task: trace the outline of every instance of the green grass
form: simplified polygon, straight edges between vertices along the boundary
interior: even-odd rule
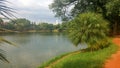
[[[101,50],[96,51],[92,52],[83,52],[76,54],[74,54],[66,58],[63,59],[65,60],[62,60],[56,64],[54,66],[53,64],[51,68],[103,68],[104,63],[106,59],[110,58],[111,54],[115,53],[117,49],[117,48],[118,47],[113,44],[110,45],[110,46]],[[50,64],[51,63],[56,62],[54,61],[61,59],[59,58],[66,56],[64,55],[69,55],[67,54],[57,57],[54,59],[44,64],[40,67],[38,68],[44,68]]]
[[[66,53],[68,54],[64,54],[56,57],[47,62],[43,63],[39,68],[44,68],[50,64],[63,57],[71,53]]]

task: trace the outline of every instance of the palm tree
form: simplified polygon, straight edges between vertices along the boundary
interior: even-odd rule
[[[68,28],[69,33],[68,34],[71,40],[74,44],[74,45],[79,46],[77,45],[81,43],[85,43],[87,44],[89,49],[92,50],[97,50],[97,49],[106,47],[108,44],[109,43],[107,39],[107,34],[109,30],[108,27],[108,22],[102,18],[103,17],[99,14],[88,12],[89,13],[85,13],[81,14],[77,17],[71,21],[70,22],[68,25],[69,30]]]
[[[13,9],[7,6],[6,3],[10,3],[6,0],[0,0],[0,14],[6,18],[11,19],[8,17],[13,17],[15,15],[11,14],[14,12]]]
[[[12,8],[9,7],[5,4],[9,1],[4,0],[0,0],[0,15],[8,19],[11,19],[9,18],[15,16],[11,13],[14,12]],[[0,60],[7,62],[9,62],[6,58],[4,54],[2,53],[4,53],[3,50],[0,49]],[[0,38],[0,43],[4,43],[3,42],[13,45],[12,43],[8,41],[1,37]],[[1,18],[1,17],[0,16],[0,18]]]

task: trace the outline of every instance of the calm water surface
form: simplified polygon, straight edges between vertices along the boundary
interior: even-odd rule
[[[6,39],[15,43],[16,45],[17,43],[17,47],[12,46],[7,44],[1,44],[4,46],[0,46],[1,49],[4,49],[5,53],[5,54],[7,57],[7,59],[11,62],[9,63],[5,63],[1,61],[0,62],[0,68],[35,68],[39,66],[41,64],[59,55],[74,51],[78,50],[85,47],[85,46],[76,47],[72,45],[72,44],[65,35],[61,34],[51,33],[21,33],[17,34],[19,33],[15,33],[13,34],[0,34],[0,36],[1,36]]]

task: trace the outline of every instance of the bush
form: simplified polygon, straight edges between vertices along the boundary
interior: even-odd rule
[[[108,23],[107,21],[103,19],[102,15],[90,12],[86,13],[84,13],[79,15],[75,18],[69,22],[68,27],[68,33],[69,37],[73,43],[74,45],[78,46],[78,44],[82,43],[86,43],[91,50],[94,50],[106,47],[109,43],[109,41],[107,39],[107,34],[109,31]]]

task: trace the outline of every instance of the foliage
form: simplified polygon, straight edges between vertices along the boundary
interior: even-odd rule
[[[41,23],[39,24],[38,25],[39,29],[42,30],[53,30],[54,29],[54,25],[52,24],[45,23]]]
[[[10,17],[15,17],[13,14],[13,12],[16,13],[12,10],[14,9],[9,7],[5,4],[9,2],[6,0],[0,0],[0,15],[4,16],[6,18],[10,19]]]
[[[120,28],[120,0],[113,0],[109,1],[106,5],[107,13],[108,18],[111,22],[111,27],[112,25],[111,30],[113,30],[113,34],[116,35],[116,34],[120,34],[120,30],[119,32]]]
[[[9,64],[9,62],[6,58],[4,54],[4,51],[0,49],[0,60],[5,61],[3,62],[8,62]],[[11,45],[16,45],[12,43],[1,37],[0,38],[0,44],[3,43],[7,43]]]
[[[112,0],[106,4],[107,12],[108,15],[111,14],[118,16],[120,16],[120,3],[119,5],[120,1],[120,0]]]
[[[76,46],[81,43],[87,43],[89,47],[89,48],[93,49],[97,49],[105,47],[105,46],[102,45],[108,45],[107,36],[108,30],[109,32],[108,27],[108,22],[104,20],[102,16],[99,14],[97,14],[89,12],[90,13],[84,13],[77,16],[76,18],[69,22],[68,29],[68,34],[70,38],[74,45],[76,45]]]
[[[45,32],[43,31],[47,32],[46,31],[52,32],[50,31],[56,30],[61,31],[66,30],[66,23],[55,24],[44,22],[39,22],[39,24],[37,24],[34,22],[32,22],[24,18],[17,18],[19,19],[10,20],[9,22],[5,22],[7,23],[3,25],[0,27],[6,29],[10,30],[23,32],[24,30],[24,32],[32,30],[39,31]],[[5,23],[3,22],[5,21],[1,22],[1,23]]]
[[[3,22],[3,21],[0,17],[0,26]]]
[[[120,20],[120,0],[54,0],[54,2],[50,5],[50,9],[54,12],[56,17],[60,17],[63,21],[66,21],[72,19],[77,16],[77,15],[81,13],[90,12],[101,13],[105,19],[109,20],[110,22],[111,33],[115,34],[118,33],[119,29],[120,31],[120,22],[119,24]]]
[[[91,11],[95,12],[99,12],[103,10],[104,11],[103,9],[106,8],[104,6],[107,2],[109,0],[54,0],[54,2],[50,5],[50,9],[54,10],[52,11],[55,12],[56,16],[57,17],[61,17],[64,21],[64,18],[68,17],[66,18],[68,18],[72,16],[73,17],[74,17],[80,13]]]
[[[11,19],[8,17],[13,17],[15,16],[11,13],[14,12],[13,9],[7,6],[6,7],[6,2],[8,1],[5,0],[0,0],[0,15],[1,15],[6,18]],[[6,58],[3,53],[3,50],[0,50],[0,60],[4,61],[9,62]],[[0,43],[4,42],[9,44],[13,44],[12,43],[0,37]],[[2,19],[0,19],[0,29],[3,25],[4,24]]]
[[[13,29],[14,27],[16,31],[17,30],[22,31],[23,29],[23,31],[27,29],[27,27],[28,29],[30,25],[30,21],[26,19],[22,18],[19,19],[11,20],[11,22],[9,23],[13,24]]]
[[[116,46],[112,44],[110,44],[110,46],[101,50],[96,51],[92,52],[82,52],[81,50],[81,52],[77,54],[72,54],[75,52],[71,53],[61,56],[59,56],[54,59],[53,59],[50,61],[46,63],[45,63],[38,68],[44,68],[53,63],[57,61],[58,60],[59,60],[65,56],[71,54],[70,56],[66,57],[62,60],[59,62],[58,62],[52,66],[50,67],[53,68],[102,68],[104,64],[105,60],[109,58],[111,54],[115,53],[117,49],[117,46]]]
[[[3,21],[0,17],[0,29],[3,25]]]

